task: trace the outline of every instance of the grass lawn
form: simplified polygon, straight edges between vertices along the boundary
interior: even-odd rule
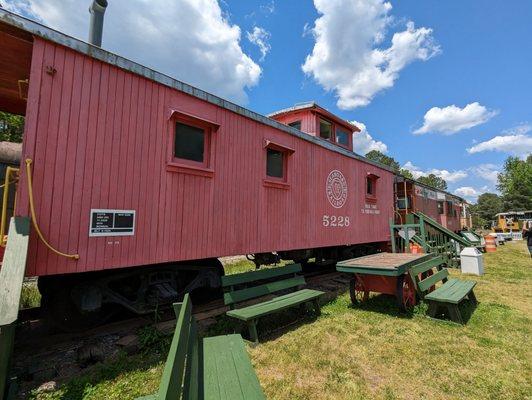
[[[351,308],[347,293],[322,308],[322,315],[316,320],[285,329],[278,337],[267,339],[257,347],[249,349],[253,363],[268,399],[528,399],[532,399],[532,350],[530,343],[532,308],[532,262],[523,242],[499,247],[497,253],[485,254],[485,276],[467,278],[479,281],[475,290],[479,305],[465,327],[431,320],[423,316],[423,307],[418,307],[412,315],[401,314],[392,300],[383,296],[374,296],[362,307]],[[142,354],[127,358],[123,356],[112,362],[92,367],[85,377],[72,380],[53,392],[32,394],[35,399],[127,399],[156,391],[164,362],[166,347],[160,344],[149,348]],[[244,261],[232,268],[240,272],[247,268]]]

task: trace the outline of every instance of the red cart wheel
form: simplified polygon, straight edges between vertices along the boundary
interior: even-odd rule
[[[350,289],[350,295],[352,304],[357,305],[364,301],[368,300],[369,296],[369,291],[365,287],[362,279],[359,278],[355,275],[351,280],[349,285]]]
[[[402,275],[397,277],[397,291],[396,295],[399,306],[405,311],[409,311],[415,306],[416,302],[416,292],[413,284],[409,276]]]

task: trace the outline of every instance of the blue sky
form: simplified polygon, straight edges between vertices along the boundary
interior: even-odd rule
[[[314,46],[314,38],[310,35],[302,36],[304,26],[313,24],[318,14],[312,2],[275,1],[275,11],[270,15],[258,12],[248,15],[265,3],[260,1],[227,1],[225,8],[231,15],[231,19],[247,31],[256,23],[271,33],[271,49],[262,64],[263,74],[259,85],[250,91],[250,107],[264,113],[304,100],[315,100],[330,110],[346,119],[363,122],[372,136],[387,145],[389,154],[403,164],[409,161],[424,171],[434,169],[464,172],[468,176],[448,184],[452,191],[460,187],[472,187],[478,192],[495,189],[492,181],[478,177],[499,169],[509,153],[505,151],[488,151],[471,154],[466,151],[476,143],[486,141],[516,127],[532,123],[532,22],[532,1],[507,2],[493,1],[408,1],[393,2],[391,14],[396,20],[396,29],[401,30],[405,21],[412,20],[416,25],[433,28],[433,36],[442,52],[426,61],[414,62],[403,69],[393,87],[378,93],[369,105],[351,110],[342,110],[337,107],[334,93],[328,92],[301,71],[301,65]],[[475,101],[498,113],[485,123],[448,135],[433,133],[413,135],[413,131],[422,125],[424,113],[434,106],[442,108],[453,104],[461,108]],[[243,42],[244,47],[251,55],[255,51],[249,43]],[[485,164],[493,164],[479,171],[474,170]]]
[[[527,156],[532,150],[532,42],[532,1],[438,1],[324,0],[158,0],[158,8],[142,0],[110,0],[106,16],[103,47],[265,114],[304,101],[313,100],[347,120],[364,123],[366,129],[359,143],[365,148],[387,149],[387,153],[418,174],[432,172],[448,179],[449,190],[473,200],[480,193],[494,190],[496,173],[509,155]],[[85,40],[88,27],[88,0],[4,0],[5,7]],[[327,56],[313,52],[317,46],[328,51]]]

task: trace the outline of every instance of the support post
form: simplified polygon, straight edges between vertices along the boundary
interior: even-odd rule
[[[255,343],[256,345],[258,342],[258,337],[256,325],[257,321],[256,320],[252,320],[247,322],[249,330],[250,337],[251,341]]]
[[[0,272],[0,400],[6,399],[10,390],[9,383],[10,379],[9,374],[11,363],[11,358],[14,340],[15,327],[19,309],[21,292],[25,270],[29,240],[30,220],[26,217],[12,217],[10,223],[7,244]]]
[[[425,226],[424,222],[423,215],[420,215],[419,217],[420,235],[423,241],[423,249],[426,254],[428,251],[428,247],[427,243],[428,241],[426,235]]]
[[[392,217],[390,220],[390,229],[391,239],[392,249],[392,253],[396,253],[396,247],[394,231],[394,222]]]

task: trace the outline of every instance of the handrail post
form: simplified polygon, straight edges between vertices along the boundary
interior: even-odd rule
[[[408,227],[406,227],[405,229],[404,227],[405,237],[405,253],[410,252],[410,242],[409,244],[410,239],[408,229]]]
[[[390,232],[391,236],[392,252],[395,253],[396,251],[396,246],[394,232],[394,223],[392,218],[390,218]]]
[[[419,219],[420,231],[420,235],[423,241],[423,250],[426,254],[428,252],[427,241],[426,235],[425,228],[424,220],[422,215],[420,215]]]

